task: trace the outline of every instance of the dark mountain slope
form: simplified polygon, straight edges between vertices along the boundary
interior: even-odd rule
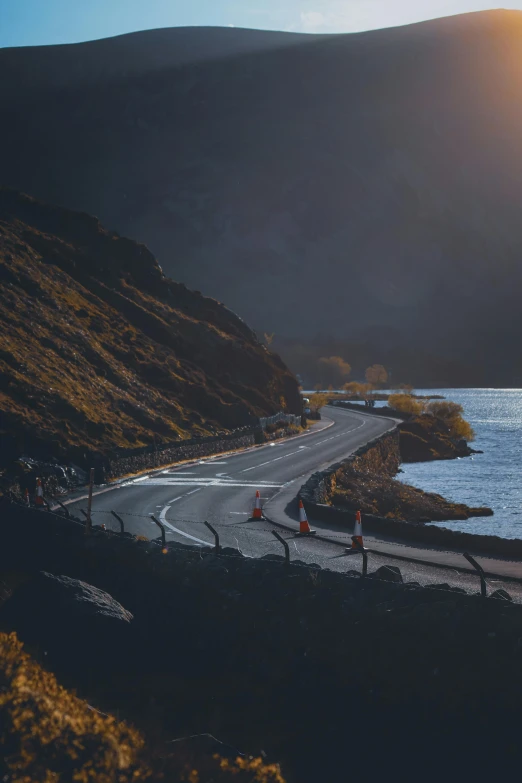
[[[9,456],[11,442],[29,450],[43,444],[55,457],[79,448],[101,452],[212,433],[253,423],[256,416],[278,412],[283,397],[290,410],[300,411],[296,381],[279,359],[261,346],[245,323],[220,304],[166,278],[147,247],[105,231],[94,217],[44,205],[12,191],[0,188],[0,425],[4,456]]]
[[[98,214],[109,226],[147,242],[163,259],[174,259],[166,272],[223,300],[255,326],[288,338],[311,338],[318,334],[369,346],[361,362],[400,363],[400,356],[419,357],[408,379],[421,385],[436,364],[450,368],[467,364],[473,384],[522,384],[522,364],[518,361],[522,324],[518,302],[521,284],[519,207],[522,198],[522,12],[486,12],[358,35],[291,38],[259,50],[259,33],[235,30],[229,56],[205,61],[202,52],[226,49],[222,30],[161,30],[162,39],[178,47],[185,36],[198,62],[155,63],[141,54],[152,32],[125,37],[125,50],[137,53],[131,73],[117,75],[122,39],[68,47],[68,57],[81,64],[81,78],[54,78],[33,88],[27,77],[63,61],[60,47],[0,52],[0,73],[12,75],[3,95],[5,141],[0,150],[3,180],[37,195]],[[104,68],[110,68],[110,78],[102,79],[97,64],[102,44]],[[441,383],[461,382],[449,368]]]

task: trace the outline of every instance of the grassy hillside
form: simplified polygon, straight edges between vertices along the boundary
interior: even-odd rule
[[[166,278],[148,248],[106,231],[94,217],[45,205],[15,192],[0,188],[0,429],[3,460],[14,450],[44,450],[55,456],[83,449],[104,452],[223,431],[255,422],[255,417],[280,411],[283,404],[293,411],[300,411],[297,382],[278,357],[266,351],[246,324],[224,306]]]
[[[318,334],[352,346],[362,369],[375,361],[401,370],[401,378],[419,386],[432,382],[436,366],[442,383],[521,385],[522,366],[512,360],[522,336],[518,291],[521,281],[518,204],[522,197],[522,113],[518,96],[522,85],[522,12],[498,11],[463,15],[400,28],[343,36],[303,36],[198,28],[153,31],[87,44],[0,51],[0,95],[6,115],[0,161],[4,183],[49,200],[99,215],[107,226],[147,243],[173,277],[223,300],[257,329],[310,345]]]

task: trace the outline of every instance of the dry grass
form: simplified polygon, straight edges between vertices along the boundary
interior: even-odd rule
[[[49,452],[58,456],[75,448],[105,451],[109,449],[132,448],[226,430],[246,424],[255,416],[272,414],[279,410],[281,397],[289,410],[298,409],[297,383],[278,358],[267,352],[243,323],[215,301],[193,293],[163,277],[154,258],[142,246],[106,233],[92,217],[47,207],[0,188],[0,404],[2,432],[16,442],[19,450],[29,451],[34,443],[47,444]]]
[[[2,687],[0,695],[0,740],[11,783],[52,783],[62,780],[103,783],[127,783],[149,779],[150,770],[140,759],[145,744],[139,733],[128,726],[98,712],[60,686],[53,675],[45,671],[25,653],[15,634],[0,634],[0,680]]]
[[[54,675],[46,671],[26,653],[15,634],[0,633],[0,742],[2,749],[4,779],[12,783],[58,783],[68,781],[83,783],[136,783],[140,781],[186,781],[190,783],[285,783],[278,764],[267,764],[260,758],[238,758],[234,761],[203,755],[182,745],[176,753],[152,754],[142,735],[132,727],[98,711],[59,685]]]

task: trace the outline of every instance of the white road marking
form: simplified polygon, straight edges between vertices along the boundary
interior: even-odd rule
[[[238,515],[248,515],[252,512],[248,512],[244,511],[245,512],[230,511],[229,514]]]
[[[216,477],[220,478],[224,478],[228,476],[227,475],[226,473],[220,473],[216,474]]]
[[[299,453],[299,451],[296,451],[268,461],[241,471],[240,472],[242,473],[247,472],[272,463]]]
[[[174,500],[169,501],[169,503],[173,503],[178,501],[182,499],[183,496],[179,496],[173,499]]]
[[[131,482],[134,483],[140,482],[144,480],[149,479],[150,477],[149,475],[145,475],[147,476],[140,477],[136,479],[135,479]]]
[[[162,478],[151,479],[143,486],[158,486],[189,487],[200,486],[201,488],[208,487],[212,487],[251,488],[255,489],[264,488],[280,488],[284,485],[280,483],[260,481],[255,482],[247,481],[239,481],[232,479],[215,478],[209,477],[210,478],[186,479],[177,480],[173,478]]]
[[[196,489],[195,489],[190,492],[186,493],[187,494],[182,497],[185,497],[191,495],[202,490],[205,487],[200,487]]]
[[[170,507],[169,505],[166,505],[160,514],[160,521],[165,525],[173,532],[192,540],[201,545],[210,546],[212,545],[208,542],[193,536],[175,527],[170,523],[166,519],[166,514]]]

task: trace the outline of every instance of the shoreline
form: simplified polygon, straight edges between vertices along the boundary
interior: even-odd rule
[[[476,532],[463,532],[445,527],[443,523],[455,524],[449,520],[414,522],[367,513],[363,517],[365,530],[370,533],[383,536],[391,542],[412,544],[416,543],[432,548],[448,549],[457,553],[468,550],[492,557],[522,559],[522,538],[510,538]],[[301,487],[299,498],[303,500],[307,512],[313,519],[333,525],[337,529],[351,530],[355,522],[355,510],[330,503],[328,496],[332,485],[336,485],[336,474],[347,465],[364,456],[356,453],[346,460],[315,474]],[[370,455],[362,465],[366,468],[379,465],[379,458]],[[376,444],[368,444],[368,450],[374,449]],[[365,411],[367,415],[374,415],[375,411]],[[485,517],[474,514],[473,519]],[[422,488],[420,492],[427,493]],[[397,481],[405,486],[404,482]]]

